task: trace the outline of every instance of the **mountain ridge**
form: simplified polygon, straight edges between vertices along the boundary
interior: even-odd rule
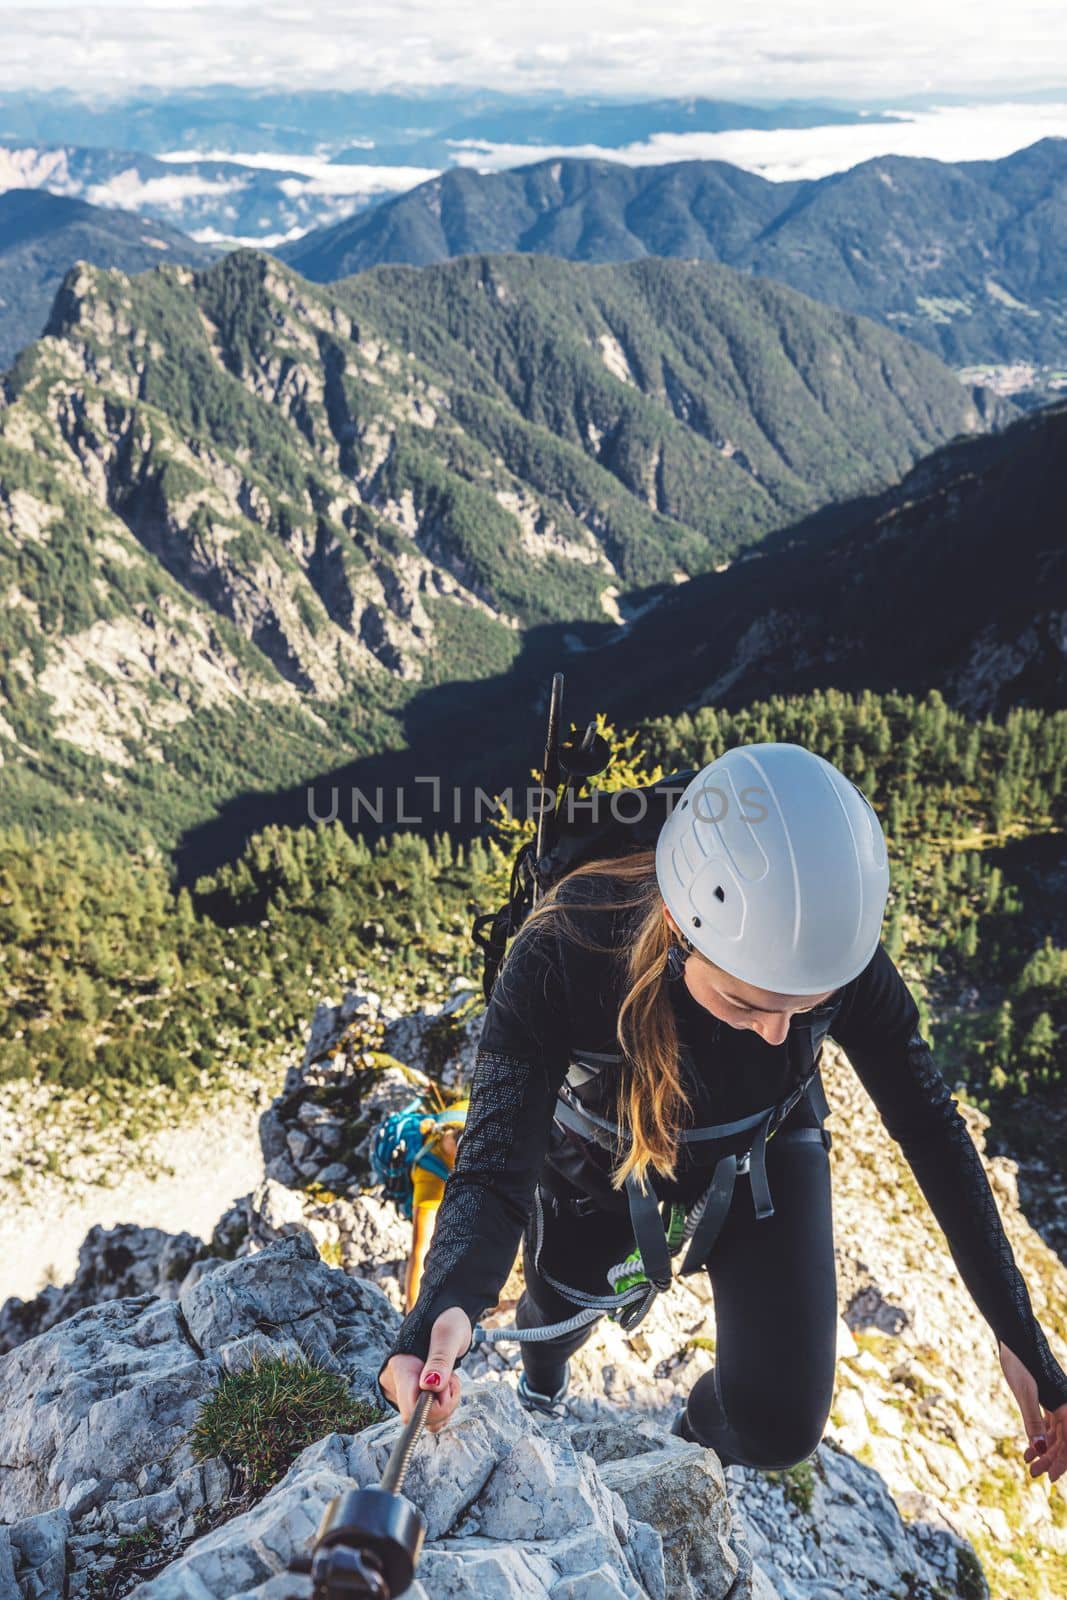
[[[705,703],[737,707],[788,684],[790,694],[822,689],[917,692],[934,687],[970,717],[1003,716],[1016,705],[1055,709],[1067,705],[1067,563],[1059,536],[1067,447],[1067,402],[1022,417],[998,434],[950,443],[925,458],[894,487],[823,512],[769,538],[725,572],[694,578],[684,591],[664,592],[660,604],[597,652],[617,694],[629,692],[627,716],[645,713],[668,692],[655,664],[667,639],[674,650],[671,687],[691,710]],[[635,704],[635,683],[640,682],[643,704]]]
[[[628,260],[651,254],[709,259],[782,282],[850,312],[872,316],[928,346],[952,364],[1030,362],[1067,366],[1067,323],[1060,263],[1067,234],[1067,140],[1047,138],[1002,160],[945,164],[926,158],[883,156],[819,180],[771,181],[722,162],[676,162],[657,167],[559,157],[488,175],[456,169],[347,221],[279,248],[278,255],[305,275],[326,282],[389,260],[423,264],[484,249],[529,251],[587,260]]]
[[[143,218],[133,213],[94,206],[83,200],[34,189],[16,189],[0,192],[0,371],[9,366],[19,351],[42,332],[62,281],[77,260],[137,273],[164,259],[205,266],[217,253],[162,221]]]
[[[204,271],[167,267],[137,279],[86,268],[67,276],[44,338],[21,356],[6,379],[0,413],[0,579],[6,688],[0,737],[21,816],[70,815],[71,801],[55,796],[54,777],[76,796],[137,795],[137,814],[172,833],[241,790],[295,782],[345,759],[402,745],[404,708],[420,685],[494,677],[544,631],[632,611],[646,588],[708,571],[818,505],[890,482],[937,442],[985,423],[969,395],[934,358],[883,329],[710,263],[654,262],[588,267],[528,256],[471,258],[430,269],[383,268],[332,291],[313,286],[270,258],[245,251]]]

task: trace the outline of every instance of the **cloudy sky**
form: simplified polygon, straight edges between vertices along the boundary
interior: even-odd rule
[[[891,99],[910,94],[1014,95],[1067,88],[1067,44],[1063,0],[756,0],[705,0],[700,5],[637,0],[469,0],[230,0],[29,0],[16,4],[0,2],[0,89],[70,86],[122,93],[138,86],[225,82],[313,87],[426,87],[443,84],[486,85],[513,91],[553,89],[630,96],[706,94],[722,97]]]

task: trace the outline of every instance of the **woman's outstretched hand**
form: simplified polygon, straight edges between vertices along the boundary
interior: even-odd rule
[[[1002,1370],[1019,1406],[1029,1442],[1024,1452],[1024,1460],[1029,1466],[1030,1477],[1036,1478],[1047,1472],[1051,1483],[1055,1483],[1067,1470],[1067,1403],[1050,1412],[1043,1409],[1039,1401],[1037,1383],[1024,1365],[1005,1344],[1000,1342],[1000,1355]]]
[[[382,1372],[379,1381],[383,1392],[397,1407],[404,1423],[410,1420],[421,1391],[432,1390],[435,1396],[426,1424],[427,1431],[437,1432],[445,1425],[459,1403],[462,1379],[453,1370],[456,1360],[470,1348],[473,1331],[469,1316],[457,1306],[440,1313],[431,1329],[429,1353],[425,1361],[416,1356],[401,1354],[393,1355]]]

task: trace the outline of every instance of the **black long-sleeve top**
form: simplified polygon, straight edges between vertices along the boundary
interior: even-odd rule
[[[556,1172],[607,1206],[625,1209],[625,1200],[607,1183],[610,1155],[552,1126],[553,1107],[574,1050],[615,1052],[629,914],[595,909],[606,889],[589,878],[570,881],[561,891],[579,939],[559,923],[521,931],[499,976],[485,1015],[473,1076],[465,1131],[439,1213],[416,1304],[402,1323],[390,1352],[427,1356],[432,1322],[446,1308],[459,1305],[474,1323],[495,1304],[516,1255],[537,1180]],[[1035,1316],[974,1142],[919,1030],[919,1008],[881,943],[863,972],[833,997],[838,1006],[828,1033],[843,1049],[912,1170],[944,1234],[961,1277],[990,1328],[1033,1374],[1042,1404],[1051,1411],[1067,1401],[1067,1377],[1054,1358]],[[786,1045],[770,1046],[751,1029],[735,1029],[717,1020],[677,981],[668,985],[679,1033],[683,1082],[692,1107],[691,1125],[713,1125],[742,1118],[782,1100],[792,1082]],[[683,1147],[673,1182],[649,1172],[653,1189],[664,1199],[695,1200],[709,1181],[710,1167],[725,1147]],[[803,1101],[782,1126],[812,1120]]]

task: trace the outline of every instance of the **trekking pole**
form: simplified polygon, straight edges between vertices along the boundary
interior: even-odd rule
[[[559,731],[564,681],[564,675],[558,672],[553,675],[550,696],[546,741],[542,771],[542,794],[537,823],[535,850],[535,862],[539,862],[543,854],[547,835],[545,826],[546,798],[550,793],[553,809],[556,802],[556,794],[559,782]],[[532,904],[536,906],[539,896],[539,887],[535,870],[532,891]]]
[[[346,1491],[329,1502],[316,1534],[310,1555],[292,1558],[288,1571],[311,1575],[311,1600],[395,1600],[410,1587],[425,1536],[425,1523],[416,1508],[400,1492],[434,1398],[433,1390],[424,1390],[420,1396],[391,1453],[378,1486]]]
[[[561,815],[565,806],[570,807],[586,782],[604,769],[611,759],[611,749],[606,739],[597,732],[597,721],[595,718],[587,724],[584,734],[579,739],[577,733],[563,742],[559,749],[559,765],[566,778],[563,795],[560,800],[559,811]],[[573,820],[573,812],[567,819]]]

